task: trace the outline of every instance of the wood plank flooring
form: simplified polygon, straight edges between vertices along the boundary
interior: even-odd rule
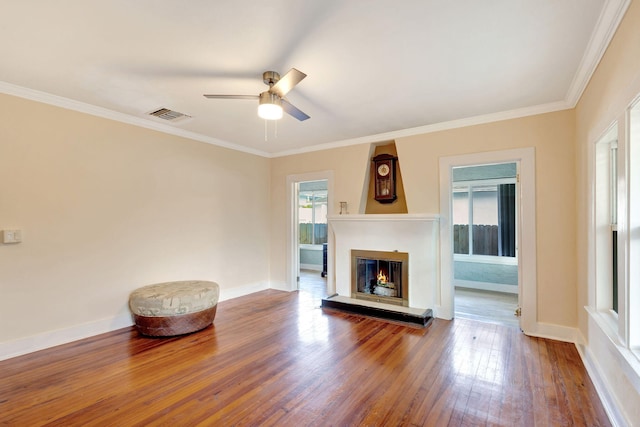
[[[459,287],[455,287],[455,317],[482,321],[507,325],[515,327],[519,327],[519,319],[514,315],[515,311],[518,306],[518,295],[512,294]]]
[[[166,339],[140,337],[131,327],[43,351],[0,362],[0,425],[21,426],[192,426],[205,425],[270,426],[589,426],[610,425],[573,344],[526,337],[515,328],[463,319],[444,321],[436,319],[430,327],[421,329],[320,309],[318,300],[311,293],[269,290],[220,303],[214,325],[194,334]]]

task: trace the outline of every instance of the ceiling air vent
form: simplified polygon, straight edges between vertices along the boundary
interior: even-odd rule
[[[157,110],[149,113],[149,115],[153,116],[169,121],[176,121],[192,117],[176,111],[165,108],[161,108]]]

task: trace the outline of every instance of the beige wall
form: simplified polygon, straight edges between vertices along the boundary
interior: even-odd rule
[[[576,108],[577,143],[578,211],[577,221],[578,233],[577,252],[579,269],[577,274],[579,287],[578,298],[580,330],[587,337],[587,313],[582,307],[587,306],[588,276],[587,234],[588,230],[588,197],[590,190],[588,178],[588,149],[615,119],[622,114],[633,99],[640,94],[640,21],[640,3],[636,1],[631,3],[622,22]]]
[[[23,230],[23,244],[0,245],[0,343],[102,320],[126,316],[128,294],[138,286],[163,281],[194,279],[212,280],[220,283],[222,295],[240,287],[269,284],[269,221],[265,209],[269,204],[269,159],[226,149],[6,95],[0,95],[0,160],[0,229],[17,226]]]
[[[576,306],[575,211],[575,123],[573,110],[559,112],[397,139],[396,144],[409,213],[439,214],[439,157],[535,146],[536,154],[537,251],[538,299],[538,321],[575,328],[577,320]],[[272,167],[273,233],[272,246],[272,278],[284,280],[285,274],[283,263],[286,250],[286,226],[285,185],[286,175],[330,169],[335,171],[335,201],[348,200],[352,214],[356,212],[352,204],[360,200],[369,167],[369,144],[273,159]]]

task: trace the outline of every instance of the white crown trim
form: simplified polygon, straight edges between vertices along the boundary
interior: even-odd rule
[[[575,74],[566,96],[566,101],[572,108],[576,106],[607,49],[623,17],[632,0],[606,0],[590,39],[578,69]]]
[[[62,97],[0,81],[0,92],[96,116],[121,122],[210,144],[268,158],[272,158],[318,151],[378,141],[391,140],[398,138],[506,120],[574,108],[582,95],[611,41],[632,0],[606,0],[578,69],[575,74],[564,101],[561,101],[513,110],[466,118],[406,129],[355,138],[273,153],[254,149],[160,123]]]
[[[311,146],[298,149],[288,150],[272,154],[270,157],[278,157],[324,150],[366,143],[391,140],[398,138],[406,137],[471,126],[530,116],[564,110],[573,108],[564,101],[557,102],[501,112],[460,119],[401,130],[367,136]]]
[[[269,157],[268,153],[243,146],[171,126],[163,123],[157,123],[151,120],[133,116],[63,97],[27,88],[0,81],[0,93],[2,93],[47,104],[95,116],[120,122],[177,136],[247,153],[265,157]]]

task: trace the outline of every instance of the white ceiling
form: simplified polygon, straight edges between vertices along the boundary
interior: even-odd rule
[[[266,2],[243,0],[192,0],[184,2],[161,0],[35,0],[3,2],[0,26],[0,91],[5,92],[258,154],[270,156],[360,142],[377,141],[463,123],[573,108],[614,32],[630,0],[401,0],[325,0],[321,1],[273,0]],[[267,88],[262,81],[262,71],[275,70],[283,74],[293,66],[309,75],[286,96],[290,102],[312,117],[302,123],[287,115],[281,121],[268,123],[265,142],[265,122],[257,117],[257,101],[205,99],[203,93],[258,95]],[[171,123],[146,115],[161,106],[190,115],[191,119]]]

